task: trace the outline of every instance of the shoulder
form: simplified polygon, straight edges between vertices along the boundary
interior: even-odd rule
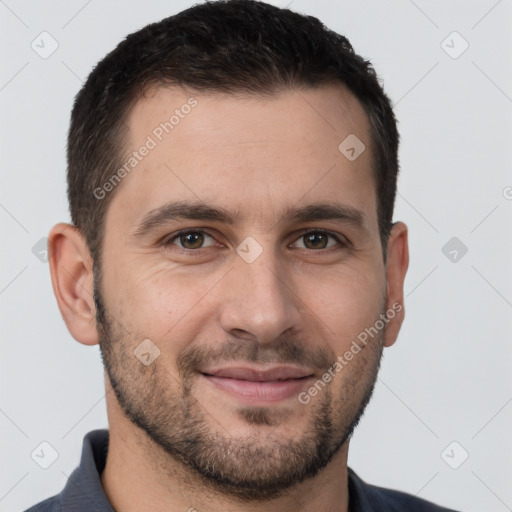
[[[61,496],[60,494],[48,498],[32,506],[23,512],[61,512]]]
[[[452,509],[449,509],[407,493],[391,489],[387,489],[375,486],[370,486],[374,495],[374,499],[378,502],[385,503],[386,509],[384,510],[391,512],[408,510],[410,512],[457,512]]]
[[[389,512],[397,512],[406,510],[409,512],[457,512],[452,509],[445,508],[416,496],[397,490],[384,488],[366,483],[350,468],[348,468],[349,480],[350,512],[368,511]]]
[[[27,509],[23,512],[58,512],[72,510],[88,511],[92,510],[113,512],[113,511],[101,485],[100,475],[104,468],[108,451],[109,433],[107,429],[97,429],[87,433],[83,439],[80,463],[68,478],[64,487],[60,493],[45,499]]]

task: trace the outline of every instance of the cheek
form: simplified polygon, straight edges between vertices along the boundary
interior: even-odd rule
[[[373,269],[368,268],[366,272],[357,272],[345,270],[334,271],[321,277],[317,276],[312,287],[310,282],[302,281],[302,289],[300,296],[317,317],[326,327],[326,331],[331,340],[332,348],[338,353],[366,328],[373,324],[380,314],[384,299],[385,283]]]
[[[158,344],[166,343],[171,339],[177,345],[184,345],[193,339],[204,323],[201,317],[207,314],[205,296],[215,283],[213,276],[202,277],[176,272],[167,264],[137,271],[137,265],[133,265],[135,270],[118,277],[118,286],[114,285],[118,299],[117,303],[122,306],[120,313],[131,331],[148,338]]]

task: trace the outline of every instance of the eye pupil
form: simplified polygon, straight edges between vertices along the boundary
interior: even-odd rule
[[[180,236],[180,241],[184,247],[189,248],[200,248],[204,241],[204,235],[200,233],[196,232],[187,233]]]
[[[312,233],[305,235],[305,244],[307,248],[309,242],[310,243],[312,244],[313,248],[325,248],[327,243],[327,237],[325,234],[319,233]]]

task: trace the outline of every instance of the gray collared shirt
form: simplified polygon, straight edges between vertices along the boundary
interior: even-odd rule
[[[100,476],[105,467],[109,440],[109,431],[105,429],[97,429],[87,433],[84,438],[80,465],[73,471],[61,493],[47,499],[29,508],[24,512],[115,512],[106,495],[101,483]],[[350,512],[456,512],[450,509],[443,508],[414,496],[398,491],[379,487],[367,484],[350,468],[348,469],[349,503]]]

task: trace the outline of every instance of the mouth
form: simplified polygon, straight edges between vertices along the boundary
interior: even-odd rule
[[[245,403],[256,405],[281,401],[298,395],[314,378],[314,373],[311,369],[288,366],[279,366],[265,369],[246,367],[229,367],[209,369],[200,373],[209,384],[235,398]]]

